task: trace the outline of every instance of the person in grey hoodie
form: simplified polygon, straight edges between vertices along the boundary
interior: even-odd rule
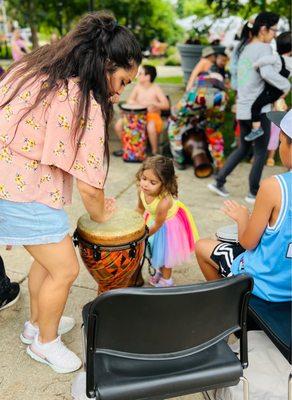
[[[238,67],[237,118],[240,124],[240,146],[230,154],[224,166],[219,172],[214,183],[207,185],[210,190],[223,197],[228,197],[229,193],[224,186],[227,177],[234,169],[248,154],[251,146],[254,144],[254,161],[252,165],[249,177],[249,192],[245,199],[248,203],[254,203],[263,169],[265,161],[270,132],[270,124],[265,114],[271,110],[271,104],[266,105],[261,111],[260,121],[264,134],[252,142],[249,142],[244,139],[250,132],[252,128],[251,113],[251,108],[254,102],[263,90],[266,82],[277,87],[281,90],[285,90],[287,83],[286,79],[275,72],[273,68],[269,65],[265,65],[256,70],[253,65],[262,57],[266,55],[272,55],[272,50],[270,43],[276,35],[279,18],[277,14],[269,12],[261,12],[255,19],[252,29],[252,38],[250,42],[244,49],[239,58]]]

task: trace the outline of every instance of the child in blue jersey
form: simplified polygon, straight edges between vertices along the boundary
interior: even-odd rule
[[[248,209],[234,201],[226,201],[224,212],[238,224],[238,237],[239,243],[235,244],[225,243],[207,239],[199,240],[196,245],[196,256],[201,269],[207,281],[241,273],[249,273],[254,279],[254,286],[253,293],[260,298],[273,302],[292,301],[292,295],[292,193],[292,110],[286,112],[267,112],[267,117],[280,128],[280,157],[283,164],[289,171],[263,180],[257,195],[253,212],[249,215]]]

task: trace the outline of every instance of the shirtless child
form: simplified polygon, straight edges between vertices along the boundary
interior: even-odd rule
[[[145,107],[147,107],[147,134],[150,142],[152,154],[155,155],[158,151],[158,134],[162,131],[163,123],[161,116],[161,110],[169,110],[169,102],[162,90],[158,85],[154,83],[157,74],[155,66],[145,65],[141,67],[138,76],[138,83],[134,88],[127,101],[127,104],[133,104]],[[115,131],[118,137],[121,139],[123,124],[122,118],[120,118],[115,125]],[[112,153],[116,156],[122,156],[124,151],[119,150]]]

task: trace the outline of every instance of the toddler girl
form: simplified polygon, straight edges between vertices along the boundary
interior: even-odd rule
[[[154,286],[159,287],[167,287],[173,285],[172,272],[172,268],[188,260],[191,254],[194,250],[195,243],[199,238],[196,226],[192,217],[185,205],[176,199],[178,193],[177,178],[175,175],[173,161],[167,157],[159,156],[154,156],[146,159],[136,176],[138,181],[138,205],[137,209],[140,213],[145,215],[145,219],[146,223],[149,227],[149,240],[151,251],[151,262],[156,271],[155,275],[149,279],[149,283]]]

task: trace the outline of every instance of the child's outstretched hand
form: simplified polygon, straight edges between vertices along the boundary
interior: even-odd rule
[[[6,250],[10,251],[12,249],[12,245],[6,245]]]
[[[225,206],[222,210],[225,214],[235,221],[235,222],[240,223],[244,222],[245,223],[248,221],[249,217],[249,213],[248,209],[244,206],[237,203],[237,202],[230,200],[228,200],[224,202],[224,206]]]

